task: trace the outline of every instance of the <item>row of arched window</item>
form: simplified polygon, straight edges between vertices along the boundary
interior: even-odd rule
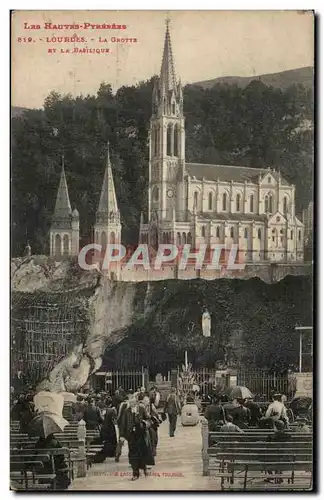
[[[192,236],[191,232],[177,232],[176,237],[176,245],[192,244]],[[282,228],[278,233],[278,229],[273,229],[271,234],[272,234],[272,242],[278,242],[280,237],[280,242],[283,243],[284,241],[284,231]],[[172,244],[172,232],[163,232],[162,237],[162,243],[167,244]],[[148,234],[141,234],[141,243],[148,243]],[[201,237],[205,238],[207,235],[206,226],[201,226]],[[221,227],[217,225],[216,230],[216,238],[221,238]],[[230,238],[235,238],[235,228],[232,226],[230,229]],[[261,228],[258,228],[257,233],[257,237],[260,241],[262,238],[262,232]],[[249,232],[248,228],[244,228],[244,238],[248,240]],[[292,229],[290,232],[290,237],[292,240],[294,236],[294,232]],[[298,232],[298,240],[301,241],[301,229]]]
[[[180,156],[180,126],[177,122],[176,124],[169,123],[167,127],[167,133],[166,152],[167,156]],[[161,128],[159,124],[158,124],[152,128],[152,153],[155,157],[159,156],[161,148]]]
[[[265,197],[264,206],[264,211],[267,213],[273,213],[274,209],[273,196],[270,194]],[[222,193],[222,211],[228,211],[229,207],[229,195],[226,193]],[[235,203],[236,211],[239,212],[243,211],[242,197],[240,193],[236,195]],[[249,200],[249,210],[252,214],[255,210],[255,199],[254,195],[250,195]],[[208,197],[208,210],[213,210],[213,192],[209,192]],[[283,213],[285,216],[288,212],[288,202],[287,197],[284,197],[283,202]],[[199,197],[199,192],[195,190],[194,195],[194,207],[198,209]]]
[[[222,211],[229,211],[229,195],[226,193],[222,193]],[[239,193],[236,196],[236,211],[239,212],[243,211],[242,197]],[[213,192],[209,192],[208,197],[208,210],[214,210],[213,197]],[[195,190],[194,195],[194,207],[198,209],[199,207],[199,192]],[[249,206],[250,212],[255,212],[254,197],[255,196],[251,195],[249,201],[250,205]]]
[[[54,252],[56,257],[67,256],[69,255],[69,237],[66,233],[62,238],[60,234],[56,234],[54,241]],[[62,246],[62,242],[63,244],[63,249]]]
[[[95,243],[101,244],[101,245],[103,248],[107,246],[108,242],[110,244],[115,244],[116,242],[116,236],[114,231],[110,232],[109,238],[109,242],[107,236],[107,235],[105,231],[101,232],[100,238],[99,236],[100,232],[96,231],[95,236]]]

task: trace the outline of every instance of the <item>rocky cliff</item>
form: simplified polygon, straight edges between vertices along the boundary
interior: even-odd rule
[[[257,278],[247,280],[231,279],[220,279],[212,281],[196,280],[173,280],[154,282],[131,283],[110,281],[96,271],[86,272],[80,269],[74,260],[56,264],[46,257],[32,257],[25,259],[15,259],[12,263],[12,302],[13,336],[16,353],[24,351],[28,362],[33,363],[28,350],[37,337],[56,345],[60,355],[51,354],[51,361],[43,371],[49,373],[40,387],[52,390],[76,390],[85,383],[90,374],[100,368],[104,356],[104,364],[115,367],[176,365],[183,360],[183,349],[189,350],[190,360],[196,364],[215,366],[215,362],[228,361],[243,364],[253,364],[271,368],[298,362],[298,340],[294,329],[297,324],[312,324],[312,281],[310,276],[288,276],[279,282],[269,285]],[[203,338],[201,330],[201,314],[207,308],[212,316],[211,338]],[[66,344],[66,354],[61,348]]]

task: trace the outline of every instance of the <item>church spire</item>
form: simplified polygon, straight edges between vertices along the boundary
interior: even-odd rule
[[[54,212],[54,219],[58,219],[67,218],[71,215],[72,211],[69,196],[66,178],[64,164],[64,156],[62,156],[62,168],[59,186],[57,194],[56,202]]]
[[[97,213],[102,215],[117,214],[118,212],[118,208],[115,190],[114,184],[111,164],[109,150],[109,141],[107,144],[107,161],[101,193],[98,209]]]
[[[166,29],[164,46],[162,62],[161,66],[160,79],[160,89],[162,94],[166,94],[172,90],[176,91],[176,78],[175,74],[170,34],[169,27],[170,20],[168,18],[166,21]]]

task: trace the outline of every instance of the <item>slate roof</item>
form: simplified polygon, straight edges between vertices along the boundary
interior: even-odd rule
[[[115,190],[113,177],[111,164],[109,152],[109,144],[107,150],[107,161],[106,166],[102,188],[97,213],[109,214],[111,212],[117,212],[118,208]]]
[[[203,179],[211,181],[224,181],[229,182],[233,180],[235,182],[244,183],[245,181],[257,183],[258,181],[259,173],[263,176],[270,173],[277,181],[279,177],[279,172],[278,172],[263,168],[255,168],[239,166],[202,164],[196,163],[186,163],[186,170],[190,177],[195,177],[198,181]],[[289,184],[281,175],[281,182],[284,186]]]
[[[57,194],[56,202],[53,216],[53,220],[69,218],[72,213],[71,205],[69,197],[68,189],[66,179],[64,165],[63,163],[61,173],[59,186]]]

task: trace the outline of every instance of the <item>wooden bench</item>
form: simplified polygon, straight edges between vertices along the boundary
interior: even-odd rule
[[[209,431],[208,426],[208,421],[202,418],[202,449],[203,471],[203,475],[209,475],[209,468],[210,456],[216,453],[227,452],[231,452],[243,446],[243,449],[238,450],[242,453],[251,452],[253,448],[263,449],[271,448],[275,449],[281,446],[279,442],[269,442],[268,438],[274,431],[250,429],[244,429],[244,432],[231,432],[225,433],[221,432]],[[310,450],[311,454],[312,447],[313,435],[308,433],[288,432],[290,440],[287,440],[289,447],[296,446],[291,443],[306,443],[301,445],[303,448],[300,453]],[[219,448],[221,444],[225,445],[223,449]]]
[[[245,462],[233,461],[230,463],[223,462],[223,466],[217,475],[221,478],[221,490],[241,491],[247,490],[251,491],[266,490],[307,491],[312,489],[312,461],[296,461],[292,460],[286,461],[278,459],[273,460],[265,458],[267,460],[261,460]],[[296,472],[304,472],[305,474],[296,474]],[[275,471],[275,474],[269,474],[270,471]]]
[[[36,453],[23,454],[25,455],[11,453],[10,460],[10,478],[13,482],[12,486],[20,490],[40,490],[56,489],[56,476],[54,464],[49,453],[43,451],[44,452],[35,454]],[[44,468],[44,462],[51,462],[51,473],[40,473],[38,470]],[[43,480],[44,484],[36,483],[39,480]]]

